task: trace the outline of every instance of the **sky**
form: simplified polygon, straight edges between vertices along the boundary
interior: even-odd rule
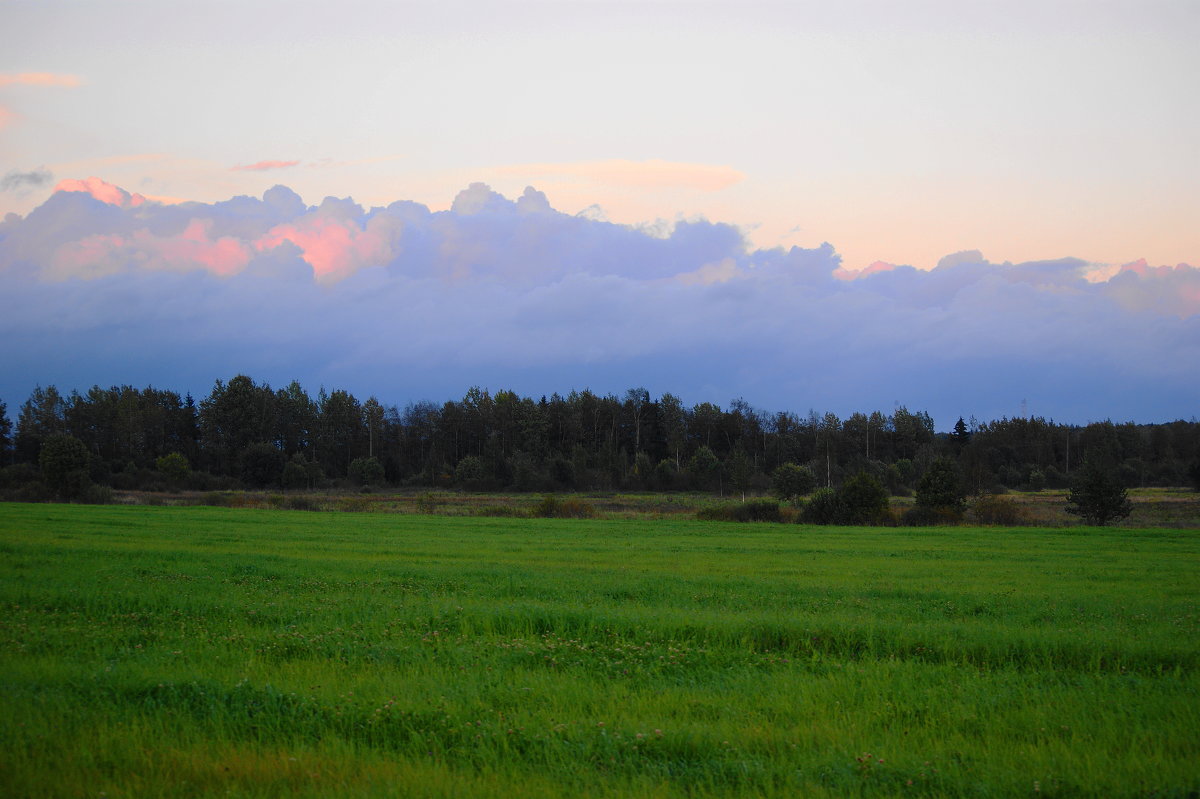
[[[1126,2],[551,2],[19,2],[0,0],[0,397],[14,409],[36,385],[148,384],[205,394],[215,378],[245,372],[259,379],[333,385],[393,402],[456,397],[475,384],[533,395],[584,388],[621,393],[633,385],[721,405],[738,396],[773,411],[927,409],[945,430],[961,415],[994,418],[1026,412],[1064,420],[1192,418],[1200,402],[1200,102],[1200,5],[1190,0]]]

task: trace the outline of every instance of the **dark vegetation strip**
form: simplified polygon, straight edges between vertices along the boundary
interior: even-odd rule
[[[58,496],[88,496],[88,489],[217,491],[244,487],[310,491],[331,486],[454,487],[475,491],[696,491],[739,494],[768,491],[780,467],[794,465],[807,470],[812,486],[836,487],[865,472],[895,495],[911,495],[936,459],[953,461],[968,495],[1067,487],[1085,460],[1104,461],[1124,488],[1200,486],[1200,422],[1179,420],[1162,424],[1097,422],[1078,427],[1036,417],[986,421],[940,420],[942,434],[924,411],[857,412],[842,420],[834,413],[763,411],[738,398],[724,408],[707,402],[689,407],[669,393],[653,399],[644,388],[631,388],[621,396],[581,391],[536,398],[472,387],[460,401],[420,402],[399,408],[337,390],[311,395],[296,382],[277,390],[243,375],[217,383],[200,402],[170,390],[117,386],[63,394],[54,387],[36,388],[12,415],[0,401],[0,498],[39,502]],[[78,441],[86,460],[50,474],[42,466],[45,444],[62,435]]]

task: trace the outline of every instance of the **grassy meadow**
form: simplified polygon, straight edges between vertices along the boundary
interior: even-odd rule
[[[1195,797],[1200,791],[1200,529],[832,528],[659,519],[561,520],[243,509],[0,504],[0,795],[25,797],[364,796],[427,797],[916,796]]]

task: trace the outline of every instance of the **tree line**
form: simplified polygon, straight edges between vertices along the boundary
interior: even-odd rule
[[[279,390],[242,374],[216,384],[200,402],[170,390],[116,386],[63,394],[53,386],[36,388],[11,420],[0,402],[0,489],[12,490],[47,479],[39,468],[47,444],[75,480],[122,489],[190,488],[196,490],[255,488],[314,489],[336,483],[520,491],[621,490],[694,490],[726,493],[767,491],[781,465],[800,465],[816,487],[838,487],[860,474],[870,475],[893,494],[909,494],[939,459],[955,463],[966,493],[1065,487],[1086,460],[1104,460],[1125,487],[1186,485],[1200,480],[1200,427],[1195,420],[1155,424],[1097,422],[1079,427],[1037,417],[982,421],[958,419],[951,433],[937,433],[930,414],[898,406],[891,412],[854,413],[843,419],[832,413],[766,412],[738,398],[723,408],[709,402],[689,406],[669,392],[655,399],[643,387],[605,396],[586,390],[536,399],[473,387],[458,401],[412,403],[402,408],[341,390],[310,392],[294,381]]]

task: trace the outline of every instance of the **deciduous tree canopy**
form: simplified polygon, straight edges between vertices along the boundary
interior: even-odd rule
[[[838,488],[862,471],[899,493],[916,489],[919,506],[961,508],[962,494],[1010,489],[1067,488],[1087,458],[1101,458],[1113,465],[1112,479],[1121,487],[1188,485],[1191,465],[1200,461],[1200,424],[1188,420],[1152,425],[1105,421],[1083,426],[1062,425],[1039,417],[954,423],[952,432],[939,435],[929,414],[899,406],[892,414],[856,412],[843,421],[834,413],[765,412],[737,398],[726,408],[707,402],[689,406],[671,393],[655,398],[640,386],[615,396],[583,390],[537,398],[473,387],[459,400],[414,403],[400,409],[372,396],[363,402],[344,389],[321,390],[314,396],[295,381],[278,390],[244,375],[218,381],[201,401],[169,390],[115,386],[62,395],[54,386],[36,388],[18,411],[15,428],[0,404],[0,465],[23,464],[38,468],[41,449],[54,435],[71,435],[85,447],[93,479],[120,488],[162,485],[174,479],[199,489],[247,485],[313,487],[325,480],[346,480],[355,461],[376,458],[387,484],[492,488],[534,491],[613,489],[773,492],[785,499],[807,494],[817,484]],[[191,467],[186,474],[158,468],[158,460],[176,453]]]
[[[1073,480],[1068,496],[1067,511],[1082,518],[1086,524],[1100,526],[1123,519],[1130,514],[1131,508],[1126,489],[1117,479],[1116,470],[1097,457],[1088,459]]]

